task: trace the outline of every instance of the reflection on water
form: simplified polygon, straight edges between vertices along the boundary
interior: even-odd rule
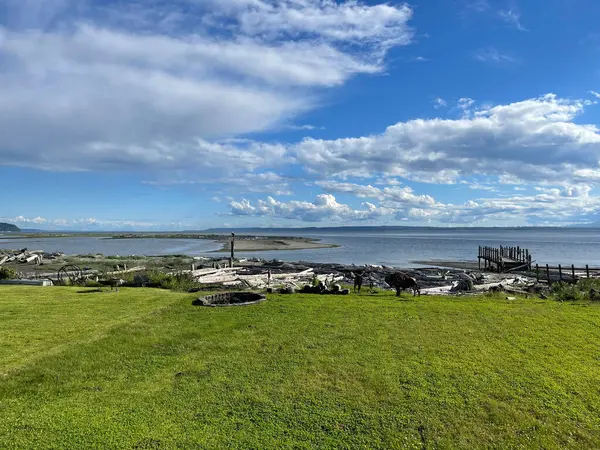
[[[366,232],[313,232],[307,233],[291,230],[285,234],[319,238],[328,243],[337,244],[342,247],[291,251],[239,252],[235,256],[292,261],[304,260],[308,261],[405,266],[416,260],[475,260],[479,245],[497,246],[502,245],[527,247],[539,264],[587,264],[600,267],[600,230],[594,229],[472,229],[428,230]],[[102,253],[106,255],[155,255],[180,254],[214,256],[211,252],[220,248],[220,244],[212,241],[192,239],[149,239],[115,240],[85,237],[21,239],[17,240],[0,238],[0,248],[26,247],[33,250],[60,251],[70,254]]]

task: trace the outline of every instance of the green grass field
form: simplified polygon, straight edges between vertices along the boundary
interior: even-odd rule
[[[194,295],[147,289],[124,289],[120,292],[84,293],[78,288],[0,287],[0,448],[137,448],[238,448],[243,449],[316,448],[379,449],[408,448],[600,448],[600,305],[563,303],[526,299],[508,301],[500,297],[461,298],[407,297],[398,300],[391,293],[345,297],[307,295],[271,296],[267,302],[246,307],[204,308],[191,306]]]

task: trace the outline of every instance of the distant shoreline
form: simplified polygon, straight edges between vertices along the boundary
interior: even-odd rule
[[[325,248],[335,248],[340,245],[322,243],[319,239],[297,238],[267,238],[252,240],[237,240],[237,237],[234,248],[236,252],[248,252],[298,250],[316,249]],[[230,241],[225,241],[222,248],[215,253],[230,252]]]
[[[242,252],[278,251],[293,250],[303,250],[340,247],[340,245],[324,243],[320,239],[314,238],[286,236],[262,236],[241,234],[235,236],[235,252]],[[222,244],[221,249],[212,251],[211,253],[219,253],[230,252],[231,235],[215,234],[178,233],[164,234],[137,233],[117,234],[85,233],[77,234],[49,234],[41,234],[18,236],[11,237],[10,241],[28,238],[42,239],[49,238],[72,238],[76,237],[87,238],[95,237],[110,240],[156,239],[169,239],[208,240]]]

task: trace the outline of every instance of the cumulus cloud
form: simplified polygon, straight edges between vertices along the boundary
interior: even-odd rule
[[[289,0],[278,2],[255,0],[144,2],[119,3],[77,2],[70,0],[50,4],[31,0],[24,2],[9,1],[4,23],[0,22],[0,146],[0,163],[54,170],[129,170],[135,167],[157,170],[164,167],[227,167],[210,142],[219,138],[270,129],[314,107],[319,89],[339,86],[355,75],[379,73],[385,68],[384,56],[391,47],[410,44],[413,34],[408,24],[413,12],[407,5],[369,4],[352,1],[339,3],[327,0]]]
[[[581,114],[588,103],[580,100],[561,99],[551,93],[544,96],[510,104],[482,107],[457,120],[420,119],[397,123],[379,135],[331,140],[306,139],[288,149],[307,170],[330,177],[353,172],[404,178],[435,183],[456,183],[460,178],[480,174],[499,177],[501,181],[519,184],[524,182],[569,183],[583,183],[600,180],[600,132],[596,126],[575,123],[574,119]],[[472,106],[472,100],[466,100],[461,103]]]
[[[394,214],[394,210],[390,208],[380,207],[368,202],[361,203],[362,209],[356,210],[345,204],[340,204],[332,194],[319,194],[313,202],[295,200],[287,202],[281,202],[269,196],[266,200],[259,200],[253,205],[249,200],[233,201],[229,205],[231,214],[241,216],[269,217],[310,222],[317,222],[326,220],[342,222],[371,220]]]
[[[313,203],[297,201],[282,202],[269,197],[265,200],[259,200],[254,204],[247,200],[233,201],[229,204],[231,214],[236,215],[312,221],[330,220],[335,221],[357,221],[384,217],[420,222],[425,220],[429,223],[441,225],[457,225],[513,222],[516,218],[525,224],[537,221],[541,223],[551,218],[553,223],[576,223],[572,220],[575,216],[583,218],[593,216],[600,206],[600,197],[591,196],[591,186],[570,186],[551,188],[539,187],[537,195],[518,195],[503,197],[474,199],[458,204],[438,202],[431,196],[414,194],[411,189],[386,188],[381,190],[373,187],[342,183],[335,185],[321,184],[325,190],[347,193],[353,193],[358,197],[367,197],[379,199],[379,205],[368,202],[362,203],[362,209],[357,210],[346,204],[339,204],[332,194],[320,194]]]

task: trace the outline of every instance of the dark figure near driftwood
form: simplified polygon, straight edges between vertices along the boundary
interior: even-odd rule
[[[413,289],[413,296],[420,295],[420,288],[415,278],[411,277],[405,273],[401,272],[396,272],[385,277],[385,281],[388,285],[396,290],[396,296],[400,296],[400,292],[406,289]]]
[[[357,273],[358,274],[354,274],[354,292],[356,292],[360,293],[361,288],[363,283],[363,279],[362,275]]]

